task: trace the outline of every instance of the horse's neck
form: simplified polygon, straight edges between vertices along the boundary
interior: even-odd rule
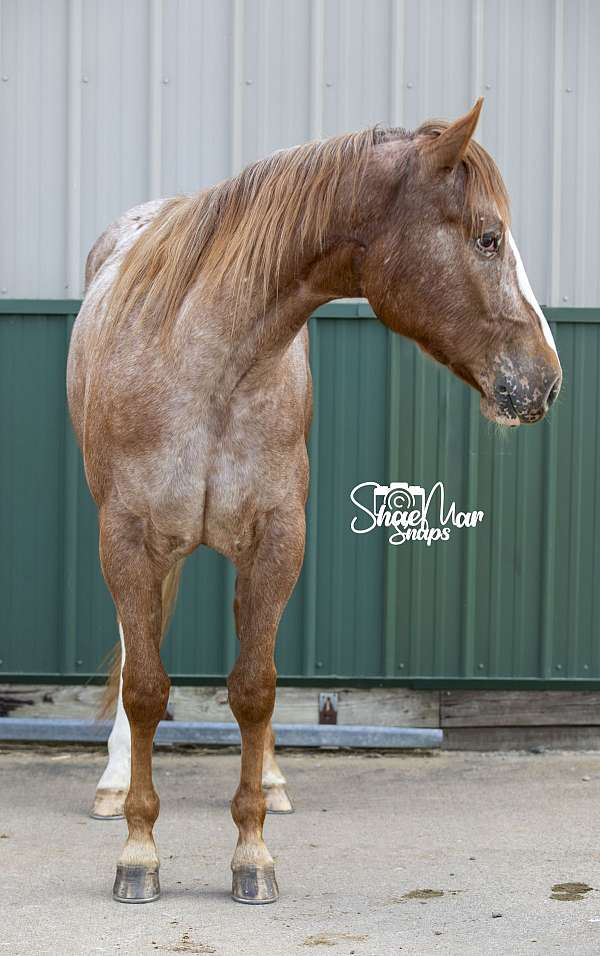
[[[294,259],[293,274],[282,274],[279,294],[264,306],[260,300],[255,300],[245,312],[241,320],[233,323],[232,344],[234,351],[241,347],[248,353],[254,351],[257,362],[264,356],[267,360],[284,351],[318,307],[336,298],[357,297],[362,295],[359,278],[362,249],[356,241],[342,237],[336,237],[325,245],[324,251],[318,254],[308,251],[299,259]]]

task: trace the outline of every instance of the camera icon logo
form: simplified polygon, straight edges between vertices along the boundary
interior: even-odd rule
[[[386,486],[378,485],[373,490],[373,514],[379,514],[383,505],[385,512],[393,513],[399,511],[417,511],[424,516],[425,506],[425,489],[420,486],[414,486],[404,482],[393,482]]]

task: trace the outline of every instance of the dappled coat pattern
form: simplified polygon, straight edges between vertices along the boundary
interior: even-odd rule
[[[152,833],[160,805],[151,778],[152,741],[170,690],[159,651],[183,558],[203,544],[230,558],[238,570],[234,606],[240,653],[228,681],[229,700],[242,736],[241,777],[231,808],[240,835],[232,862],[234,899],[244,902],[271,902],[278,894],[273,861],[262,837],[266,788],[284,786],[274,759],[270,722],[275,695],[274,647],[279,620],[298,577],[303,557],[308,470],[306,440],[312,414],[306,321],[314,309],[332,298],[365,296],[386,326],[408,337],[480,392],[482,413],[506,426],[540,420],[559,391],[561,372],[552,337],[530,287],[510,231],[507,193],[493,161],[472,139],[482,101],[454,124],[426,124],[414,133],[376,128],[275,153],[229,180],[196,195],[149,203],[127,213],[101,236],[88,258],[86,296],[73,331],[68,364],[68,398],[89,486],[98,507],[102,570],[116,605],[123,644],[122,688],[109,767],[98,791],[124,803],[129,835],[117,866],[114,896],[121,901],[144,902],[159,896],[158,856]],[[117,785],[110,765],[121,760]]]

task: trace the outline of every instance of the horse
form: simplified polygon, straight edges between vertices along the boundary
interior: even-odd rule
[[[473,138],[483,100],[455,122],[428,121],[412,132],[380,126],[278,151],[222,183],[195,194],[147,203],[126,213],[98,239],[87,260],[85,298],[72,332],[67,371],[68,403],[89,487],[98,509],[100,566],[116,607],[122,645],[119,700],[107,771],[100,782],[96,805],[101,817],[124,808],[129,833],[118,862],[113,897],[120,902],[141,903],[159,898],[159,858],[152,832],[160,807],[152,779],[152,740],[168,700],[170,682],[161,662],[160,648],[184,558],[202,544],[232,560],[237,570],[234,605],[239,654],[227,681],[229,702],[242,734],[240,781],[230,807],[239,835],[231,863],[233,899],[245,903],[270,903],[279,897],[274,864],[262,836],[266,808],[289,810],[284,779],[274,759],[271,723],[276,683],[274,649],[279,621],[300,572],[304,550],[312,389],[309,365],[307,319],[320,304],[341,297],[365,297],[385,326],[408,338],[480,393],[481,414],[500,425],[516,426],[541,420],[560,391],[562,373],[552,334],[532,290],[510,227],[509,197],[495,162]]]

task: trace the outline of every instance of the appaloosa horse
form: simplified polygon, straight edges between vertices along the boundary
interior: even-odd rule
[[[413,132],[376,128],[277,152],[223,183],[197,194],[144,205],[122,216],[97,242],[88,259],[86,296],[73,331],[68,364],[69,405],[91,492],[99,509],[101,567],[116,606],[123,643],[122,702],[111,742],[111,762],[98,790],[99,815],[117,809],[124,793],[129,836],[117,865],[114,899],[130,902],[150,901],[159,896],[158,857],[152,830],[160,808],[151,770],[153,736],[168,699],[169,681],[158,652],[182,559],[202,543],[232,560],[238,571],[234,604],[240,654],[228,681],[230,705],[242,731],[241,779],[230,809],[240,834],[232,862],[234,900],[267,903],[278,895],[272,858],[262,838],[266,802],[261,783],[284,785],[274,762],[270,723],[275,695],[274,645],[279,620],[297,579],[303,558],[308,470],[306,439],[312,415],[306,320],[316,307],[337,297],[366,297],[383,323],[406,336],[480,392],[483,415],[508,426],[540,420],[559,391],[561,370],[552,335],[531,289],[509,227],[508,196],[492,158],[471,139],[482,102],[454,124],[428,123]],[[266,750],[271,777],[262,777]],[[284,793],[279,793],[279,808],[288,809]]]

